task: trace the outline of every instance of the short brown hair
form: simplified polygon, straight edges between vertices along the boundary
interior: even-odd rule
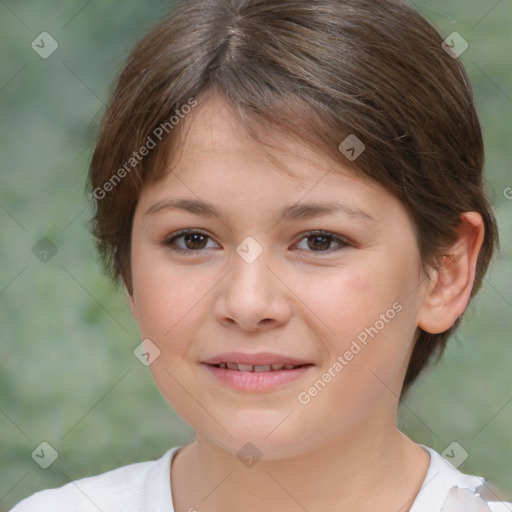
[[[381,184],[406,206],[415,229],[422,261],[433,265],[455,240],[462,212],[477,211],[483,216],[485,236],[478,260],[472,296],[479,288],[497,242],[496,222],[483,190],[483,140],[469,81],[459,60],[445,51],[439,32],[413,8],[397,0],[183,0],[136,44],[119,76],[101,128],[90,166],[89,186],[97,200],[93,231],[102,257],[115,278],[121,277],[131,293],[130,246],[133,215],[142,187],[167,173],[166,163],[179,132],[170,120],[208,91],[219,91],[236,109],[250,132],[250,123],[265,124],[295,135],[327,153],[336,161]],[[447,331],[436,335],[419,330],[404,382],[404,392],[433,357],[442,355],[447,339],[459,325],[460,319]],[[366,150],[352,163],[338,149],[338,145],[351,133],[363,142]],[[163,142],[140,157],[139,151],[150,142],[159,126],[166,126]]]

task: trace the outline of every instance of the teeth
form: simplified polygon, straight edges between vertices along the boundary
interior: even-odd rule
[[[238,370],[241,371],[246,371],[246,372],[250,371],[254,371],[254,367],[253,365],[239,364],[238,365]]]
[[[271,365],[255,365],[254,367],[254,371],[257,372],[267,372],[271,370]]]
[[[294,369],[300,366],[290,364],[284,365],[280,364],[264,365],[254,365],[231,363],[232,362],[227,363],[223,362],[222,363],[218,363],[218,367],[231,370],[236,370],[246,372],[265,372],[283,370],[281,369],[289,370]]]

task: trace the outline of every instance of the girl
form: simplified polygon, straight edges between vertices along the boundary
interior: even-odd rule
[[[397,430],[398,402],[433,356],[440,355],[483,278],[497,240],[495,220],[483,191],[483,156],[482,137],[467,77],[457,57],[458,40],[444,42],[438,32],[412,8],[397,0],[205,0],[184,0],[137,44],[118,79],[89,168],[91,191],[96,201],[94,231],[100,252],[116,278],[122,279],[143,340],[137,356],[148,365],[164,398],[195,431],[195,442],[168,450],[160,460],[135,464],[38,493],[18,504],[12,511],[260,511],[507,511],[512,505],[499,500],[481,477],[465,475],[454,468],[463,448],[454,443],[444,458],[431,448],[416,443]]]

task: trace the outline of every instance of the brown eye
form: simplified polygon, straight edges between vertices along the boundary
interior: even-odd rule
[[[189,253],[199,252],[205,249],[212,248],[207,246],[209,240],[211,240],[210,236],[200,231],[194,230],[183,230],[173,235],[165,240],[162,245],[174,251],[184,253]]]
[[[341,238],[329,232],[320,232],[316,232],[306,233],[297,245],[298,248],[307,252],[326,253],[335,252],[349,246],[350,244]],[[307,241],[305,245],[300,246],[303,240]],[[337,247],[332,248],[333,243]]]
[[[332,240],[325,236],[313,236],[311,237],[307,237],[308,241],[308,247],[312,249],[313,250],[325,250],[329,248],[332,242]]]
[[[207,238],[206,236],[198,233],[189,234],[183,235],[183,239],[186,247],[189,249],[201,249],[205,247]]]

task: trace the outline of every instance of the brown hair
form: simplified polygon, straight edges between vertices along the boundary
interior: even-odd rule
[[[183,0],[134,47],[118,79],[104,118],[92,159],[89,180],[96,204],[93,230],[101,256],[115,278],[121,277],[131,293],[130,244],[133,214],[142,187],[168,173],[167,162],[183,123],[177,123],[203,94],[214,90],[222,94],[240,115],[252,135],[250,123],[264,123],[322,149],[336,161],[381,184],[405,204],[413,222],[423,263],[434,264],[456,238],[461,213],[475,210],[483,216],[485,237],[478,260],[472,296],[478,290],[497,241],[496,223],[483,189],[483,141],[469,82],[460,61],[442,49],[442,38],[434,27],[409,5],[397,0]],[[404,392],[435,355],[441,356],[448,338],[458,326],[460,319],[448,331],[436,335],[419,330],[404,382]],[[352,163],[337,148],[350,133],[362,141],[366,149]]]

